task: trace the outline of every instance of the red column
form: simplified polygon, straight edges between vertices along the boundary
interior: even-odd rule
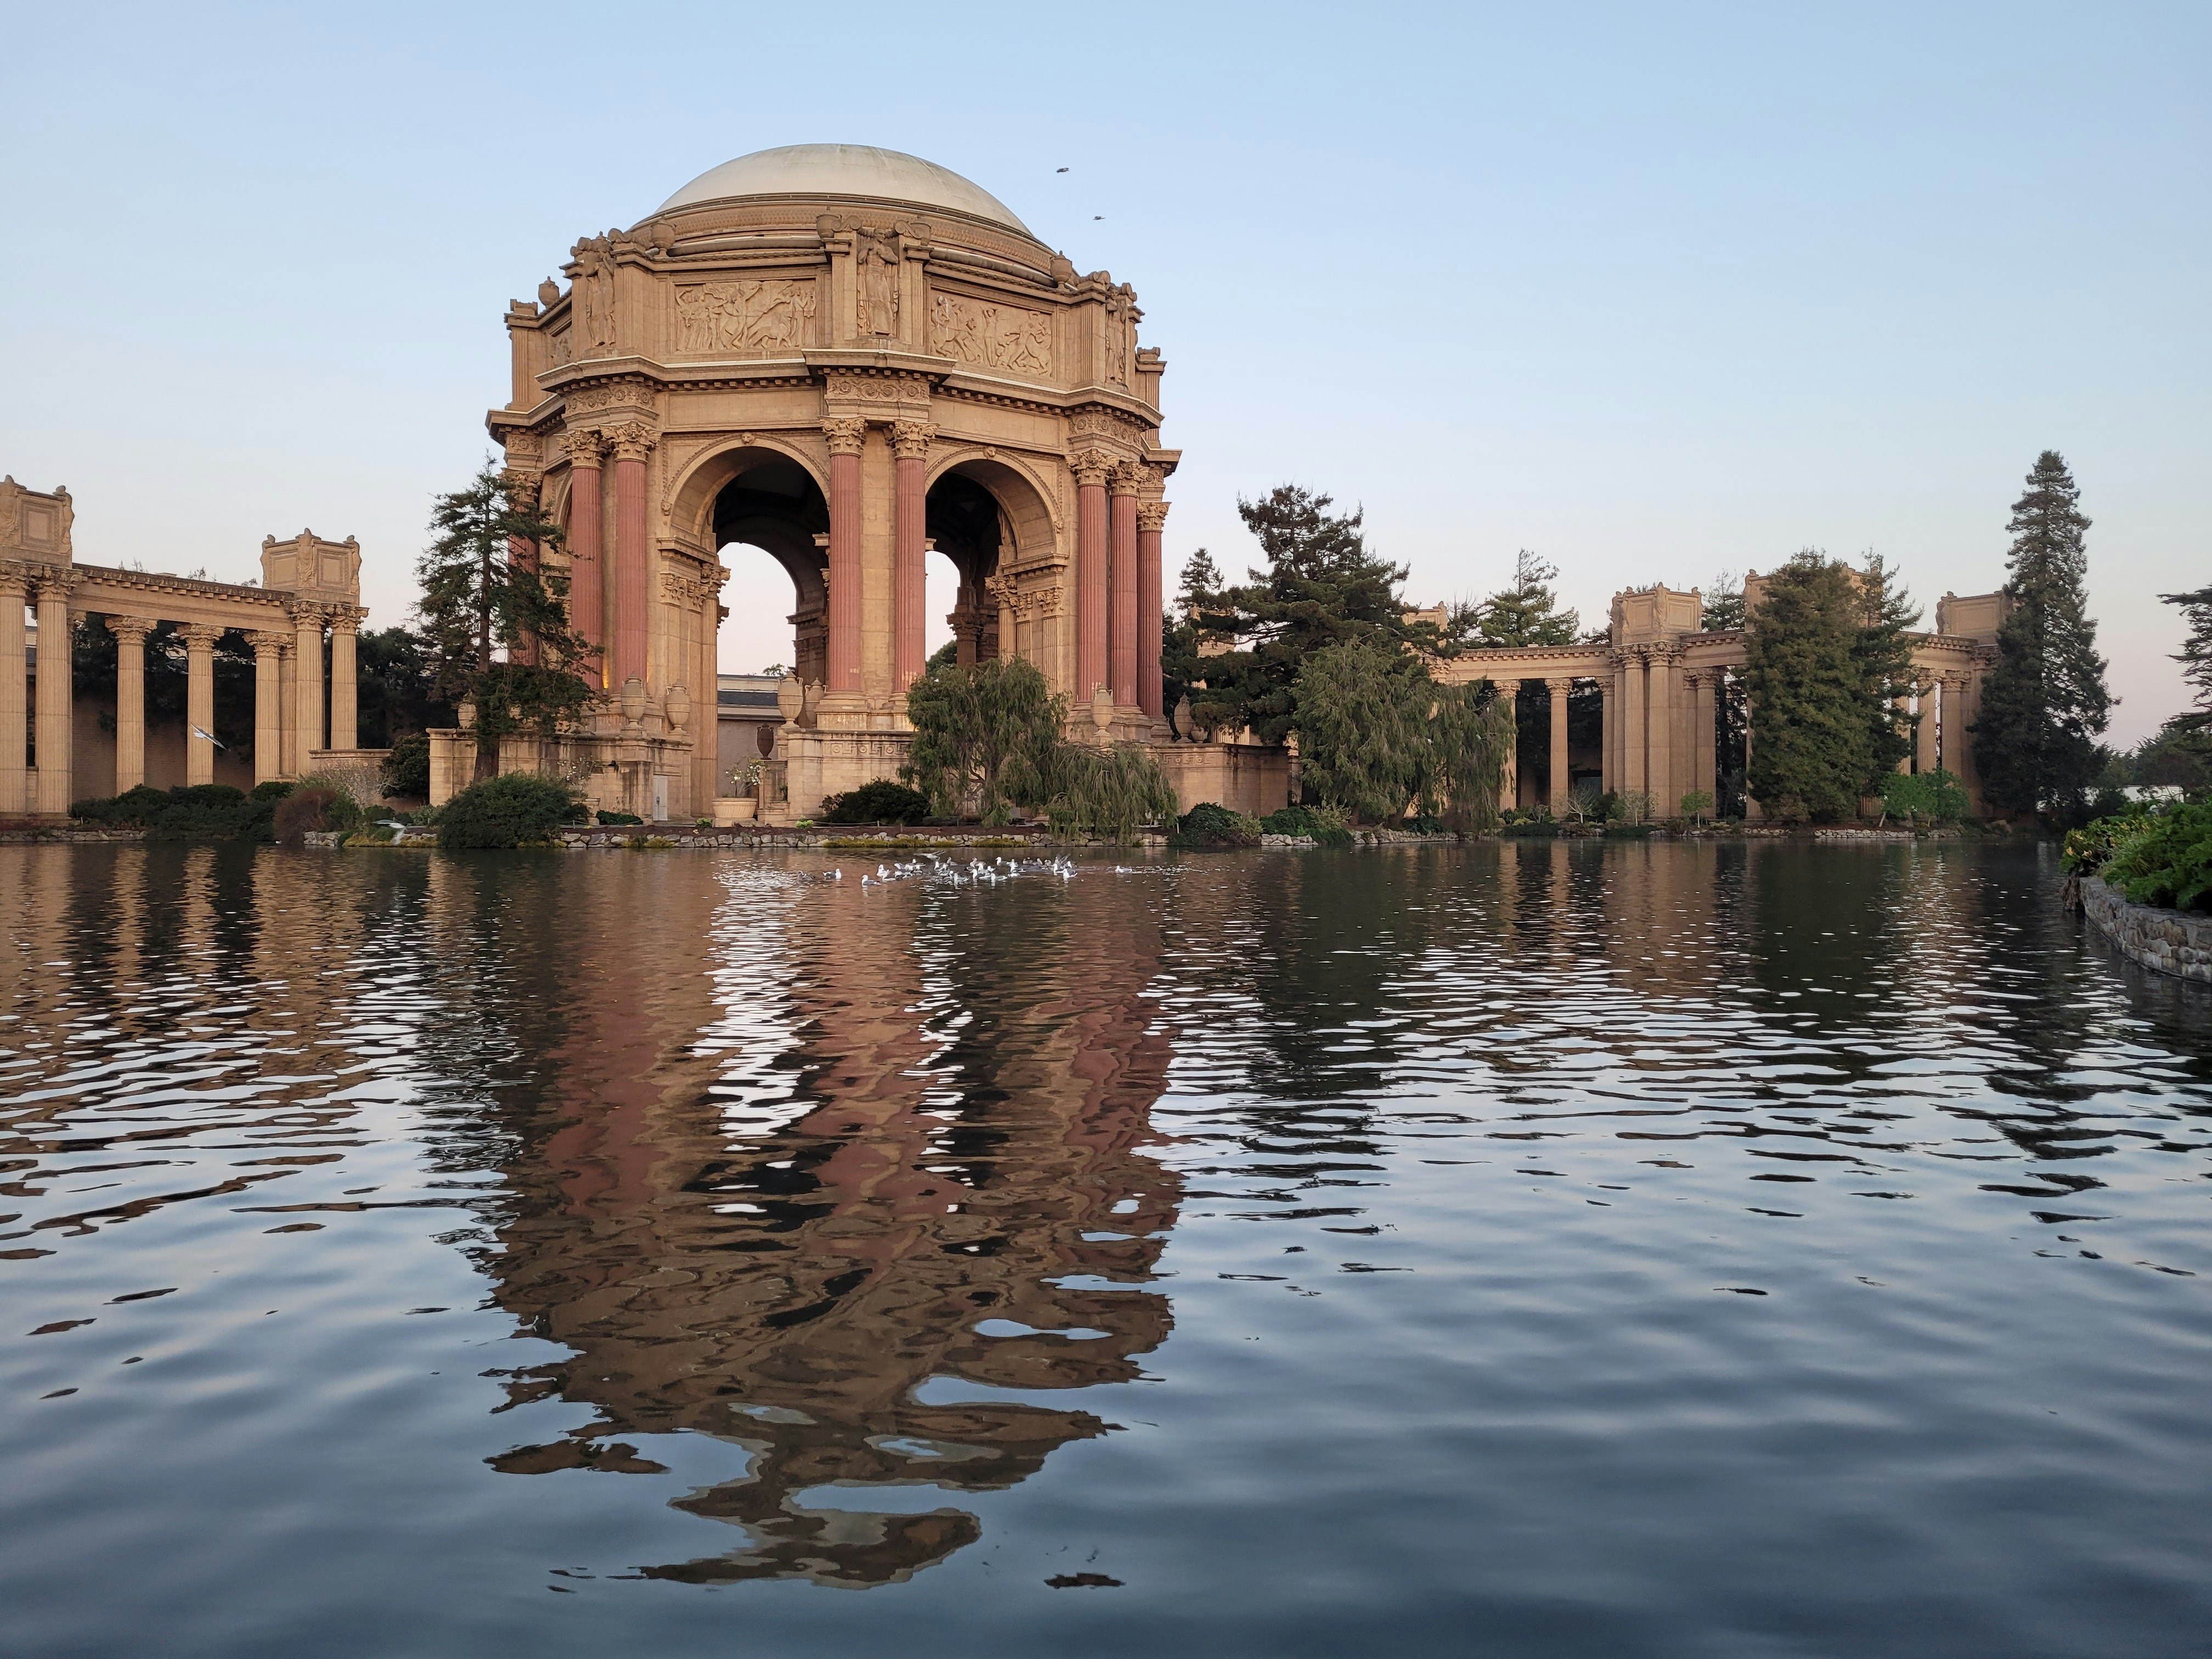
[[[1079,707],[1090,702],[1097,687],[1108,680],[1109,570],[1107,477],[1109,465],[1104,457],[1093,453],[1077,457],[1075,463],[1077,483],[1077,684],[1071,701]]]
[[[894,425],[893,438],[896,457],[895,500],[894,690],[902,691],[922,673],[926,662],[926,514],[925,456],[933,428],[922,422],[902,421]]]
[[[1111,501],[1110,645],[1109,658],[1113,700],[1119,706],[1135,705],[1138,700],[1138,681],[1139,612],[1138,565],[1137,472],[1124,467],[1115,472]]]
[[[861,505],[860,453],[866,422],[858,418],[837,418],[823,422],[830,449],[830,528],[828,585],[827,691],[833,692],[861,690]]]
[[[601,441],[598,432],[580,431],[569,434],[571,478],[568,535],[570,555],[569,605],[572,627],[590,648],[585,678],[605,689],[604,594],[602,555]]]
[[[503,473],[501,482],[510,512],[534,516],[538,507],[540,480],[535,472],[511,469]],[[539,548],[534,538],[511,535],[507,540],[508,558],[513,568],[534,572],[539,568]],[[517,643],[511,654],[514,662],[534,665],[539,659],[539,642],[534,635],[526,635]],[[350,739],[343,746],[333,738],[332,747],[353,747]]]
[[[1169,507],[1165,501],[1151,501],[1138,508],[1138,704],[1153,720],[1163,717],[1163,676],[1161,659],[1164,645],[1162,534]]]
[[[631,423],[609,432],[616,453],[616,569],[612,683],[619,690],[634,678],[644,685],[647,675],[650,573],[647,538],[646,456],[655,441],[652,431],[640,423]]]

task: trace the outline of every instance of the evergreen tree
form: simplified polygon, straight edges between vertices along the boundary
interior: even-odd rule
[[[1194,696],[1207,672],[1200,656],[1201,646],[1221,636],[1208,633],[1200,620],[1205,612],[1222,608],[1223,576],[1206,550],[1200,547],[1188,558],[1183,566],[1176,601],[1165,617],[1162,653],[1163,707],[1171,721],[1184,699]],[[1171,723],[1172,736],[1182,740],[1194,739],[1198,733],[1174,728]]]
[[[2191,629],[2183,648],[2173,659],[2183,665],[2184,677],[2194,689],[2195,708],[2168,721],[2168,728],[2179,734],[2199,736],[2212,729],[2212,586],[2188,592],[2161,595],[2163,602],[2180,607]]]
[[[2078,509],[2078,489],[2058,452],[2045,451],[2039,457],[2012,514],[2006,616],[1999,627],[1997,662],[1984,684],[1979,716],[1973,729],[1974,757],[1989,802],[2013,811],[2073,816],[2101,766],[2096,738],[2106,729],[2112,702],[2104,678],[2106,663],[2095,651],[2095,624],[2086,615],[2086,531],[2090,522]]]
[[[1735,631],[1746,626],[1742,576],[1735,571],[1724,569],[1715,576],[1711,588],[1704,595],[1702,630],[1711,632]]]
[[[1480,645],[1495,647],[1563,646],[1574,642],[1580,624],[1577,611],[1559,609],[1553,584],[1558,578],[1558,569],[1525,548],[1518,552],[1513,581],[1475,608],[1472,629]]]
[[[1218,605],[1202,605],[1190,647],[1163,666],[1179,681],[1189,686],[1194,720],[1204,730],[1233,731],[1248,726],[1260,743],[1281,743],[1297,726],[1297,681],[1309,655],[1327,647],[1356,641],[1435,651],[1445,643],[1443,629],[1407,618],[1400,591],[1408,569],[1373,556],[1364,544],[1361,513],[1332,514],[1333,497],[1285,484],[1259,501],[1239,500],[1239,514],[1259,542],[1267,565],[1248,571],[1248,581],[1218,594]],[[1211,635],[1232,647],[1220,654],[1198,657],[1195,641]]]
[[[1880,554],[1869,549],[1858,578],[1861,618],[1854,648],[1862,681],[1863,709],[1869,726],[1869,775],[1861,781],[1861,795],[1880,793],[1881,780],[1912,753],[1917,717],[1900,711],[1900,701],[1912,696],[1917,678],[1911,659],[1911,630],[1917,626],[1922,613],[1902,585],[1901,577]]]
[[[580,718],[597,691],[578,672],[586,645],[568,627],[565,579],[547,575],[509,558],[511,539],[557,546],[560,527],[513,496],[489,461],[465,488],[434,498],[432,542],[417,561],[422,592],[416,606],[432,697],[474,703],[477,752],[474,776],[478,781],[495,775],[500,738],[523,729],[549,738]],[[534,661],[514,660],[525,642],[535,642]]]
[[[1745,680],[1753,707],[1753,735],[1748,791],[1771,815],[1790,821],[1850,817],[1876,773],[1869,688],[1859,651],[1869,606],[1849,568],[1808,549],[1770,576],[1747,636]]]

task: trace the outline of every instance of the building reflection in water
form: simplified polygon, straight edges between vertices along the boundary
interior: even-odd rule
[[[1082,919],[1081,885],[1036,877],[988,889],[817,883],[754,866],[613,860],[537,905],[446,864],[447,924],[458,933],[502,938],[500,994],[524,1011],[510,1038],[536,1082],[498,1090],[516,1139],[505,1168],[514,1203],[483,1261],[498,1304],[573,1358],[505,1376],[513,1404],[558,1396],[594,1408],[596,1419],[552,1443],[520,1446],[492,1461],[505,1474],[659,1468],[622,1436],[703,1431],[750,1452],[746,1475],[676,1500],[679,1508],[741,1528],[744,1540],[724,1554],[646,1569],[649,1576],[703,1582],[792,1576],[853,1586],[899,1580],[978,1538],[978,1519],[957,1505],[899,1514],[804,1503],[809,1488],[937,1486],[955,1493],[1006,1489],[1038,1469],[1054,1448],[1110,1429],[1091,1412],[989,1394],[1068,1390],[1133,1379],[1171,1323],[1166,1298],[1145,1290],[1177,1209],[1178,1181],[1146,1152],[1170,1051],[1144,994],[1158,970],[1159,933],[1147,906]],[[624,939],[619,968],[600,965],[596,941]],[[477,911],[497,903],[503,928]]]

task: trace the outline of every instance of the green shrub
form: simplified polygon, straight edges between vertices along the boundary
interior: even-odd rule
[[[508,774],[476,783],[457,793],[440,811],[437,844],[446,849],[507,848],[544,842],[569,817],[576,799],[574,792],[562,781],[526,774]]]
[[[270,828],[279,844],[295,848],[303,846],[307,832],[351,830],[358,826],[366,816],[358,802],[343,787],[319,778],[302,779],[287,796],[274,804]]]
[[[1607,838],[1623,839],[1648,839],[1652,833],[1653,826],[1647,823],[1607,823],[1604,832]]]
[[[1502,824],[1500,833],[1504,836],[1517,837],[1556,837],[1559,833],[1559,824],[1548,818],[1525,817],[1516,821]]]
[[[1198,804],[1177,820],[1176,832],[1170,838],[1171,846],[1198,850],[1230,849],[1260,846],[1262,829],[1259,821],[1213,802]]]
[[[1312,810],[1304,805],[1292,804],[1269,814],[1259,820],[1262,833],[1271,835],[1313,836],[1321,826],[1322,821]]]
[[[641,816],[626,812],[600,810],[596,812],[596,822],[602,826],[641,825],[645,821]]]
[[[1956,775],[1939,768],[1924,774],[1909,775],[1892,773],[1883,778],[1881,792],[1885,808],[1891,816],[1925,823],[1956,823],[1966,816],[1968,797]]]
[[[1425,836],[1450,833],[1450,826],[1443,817],[1429,814],[1419,814],[1405,819],[1397,828],[1406,832]],[[1522,833],[1546,833],[1551,829],[1547,819],[1540,830],[1525,827],[1533,821],[1524,818]]]
[[[2131,902],[2184,910],[2212,911],[2212,801],[2180,805],[2165,812],[2136,821],[2136,827],[2113,847],[2101,871],[2106,882],[2122,890]]]
[[[2133,840],[2148,828],[2151,814],[2147,805],[2137,805],[2134,809],[2101,817],[2065,834],[2062,856],[2064,867],[2073,874],[2089,874],[2100,872],[2118,848]]]
[[[251,793],[251,799],[258,801],[272,801],[280,800],[290,793],[296,786],[291,781],[270,780],[257,783]]]
[[[179,786],[166,792],[141,785],[118,797],[90,799],[73,804],[71,816],[86,823],[142,828],[150,841],[219,840],[265,842],[273,838],[270,821],[278,796],[264,795],[258,788],[252,797],[228,785]],[[289,792],[290,784],[276,786],[281,792]]]
[[[930,815],[930,798],[921,792],[888,780],[878,779],[823,800],[820,818],[823,823],[839,824],[918,824]]]
[[[172,803],[170,793],[141,785],[116,797],[88,799],[71,804],[70,815],[78,821],[105,825],[146,827],[150,817],[167,810]],[[235,799],[242,801],[245,797],[234,789],[228,792]]]
[[[430,741],[426,732],[403,733],[392,739],[390,753],[381,764],[381,789],[386,797],[426,799],[430,792]]]

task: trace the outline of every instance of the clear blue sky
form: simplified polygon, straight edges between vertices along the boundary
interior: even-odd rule
[[[2038,449],[2065,452],[2091,513],[2092,597],[2129,741],[2181,706],[2177,619],[2155,593],[2208,582],[2212,6],[2168,4],[1036,8],[719,6],[11,7],[0,144],[9,257],[0,266],[0,471],[76,493],[80,557],[245,576],[264,533],[358,534],[378,623],[404,611],[430,493],[460,481],[486,449],[481,416],[507,385],[502,307],[556,268],[576,236],[641,219],[680,183],[729,156],[787,142],[854,141],[915,151],[975,178],[1078,263],[1134,283],[1169,364],[1167,436],[1188,458],[1170,487],[1170,564],[1202,544],[1233,570],[1248,556],[1235,498],[1291,479],[1364,505],[1376,545],[1411,566],[1415,599],[1486,592],[1527,545],[1559,565],[1565,595],[1594,617],[1617,586],[1771,566],[1802,545],[1892,555],[1923,600],[2000,583],[2007,509]],[[732,584],[732,609],[785,608],[765,560]]]

